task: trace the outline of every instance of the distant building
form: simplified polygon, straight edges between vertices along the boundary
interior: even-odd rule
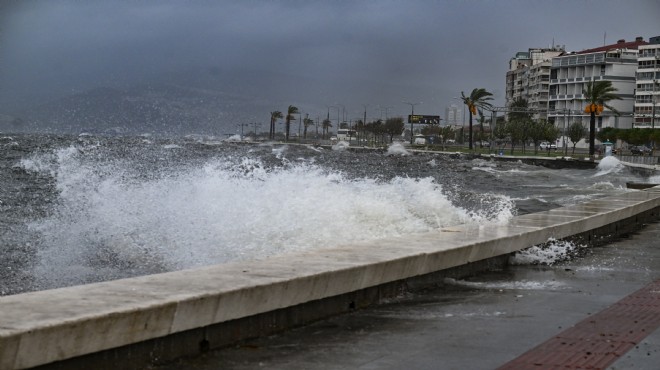
[[[454,126],[462,125],[463,123],[462,107],[458,107],[456,104],[452,104],[445,108],[445,125]]]
[[[529,108],[536,113],[531,116],[536,119],[547,119],[547,114],[549,83],[550,79],[551,59],[564,53],[564,46],[558,45],[548,48],[531,48],[526,52],[518,52],[514,58],[510,59],[509,64],[509,70],[506,75],[506,106],[510,107],[513,102],[520,98],[527,100]]]
[[[553,58],[551,71],[549,109],[549,121],[554,123],[559,128],[568,128],[572,122],[581,122],[585,127],[589,127],[590,114],[584,112],[586,103],[583,91],[589,81],[610,81],[621,99],[611,101],[607,103],[619,111],[618,115],[607,109],[597,117],[596,132],[605,127],[626,128],[632,128],[632,112],[634,103],[635,74],[637,70],[637,59],[638,47],[647,44],[642,37],[638,37],[630,43],[620,39],[617,43]]]
[[[660,128],[660,112],[658,109],[658,103],[660,103],[660,36],[650,38],[648,45],[640,45],[638,48],[636,82],[633,126],[637,128]]]

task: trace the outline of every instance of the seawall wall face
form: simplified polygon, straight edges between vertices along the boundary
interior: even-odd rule
[[[433,283],[445,276],[461,276],[496,265],[501,267],[510,253],[553,239],[576,238],[595,244],[620,233],[630,232],[646,222],[657,220],[660,209],[660,188],[656,187],[549,211],[517,217],[507,224],[448,227],[434,232],[270,258],[263,260],[212,266],[196,269],[4,297],[0,297],[0,369],[27,368],[41,366],[52,368],[138,368],[232,343],[242,339],[266,334],[375,303],[385,297],[391,297],[410,287]]]

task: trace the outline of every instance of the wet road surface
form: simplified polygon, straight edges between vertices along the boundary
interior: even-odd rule
[[[458,281],[449,280],[441,287],[408,294],[375,306],[268,337],[247,341],[232,347],[211,351],[195,358],[181,360],[158,369],[338,369],[495,369],[508,363],[533,348],[596,314],[660,278],[660,223],[654,223],[637,233],[602,247],[590,248],[585,256],[552,265],[519,265]],[[660,362],[660,330],[648,329],[649,334],[604,368],[611,369],[658,369]],[[551,368],[547,359],[540,362],[534,369]],[[577,368],[574,360],[564,364],[565,368]],[[652,299],[660,303],[660,293]]]

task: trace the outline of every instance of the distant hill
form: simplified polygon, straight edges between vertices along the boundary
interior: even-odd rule
[[[305,81],[281,74],[266,72],[245,72],[227,71],[211,68],[199,68],[194,70],[172,72],[133,86],[119,87],[99,87],[43,103],[37,103],[28,109],[12,113],[12,119],[0,120],[0,131],[75,133],[162,134],[180,135],[195,134],[223,135],[240,132],[240,124],[260,123],[259,132],[268,131],[269,112],[275,110],[285,111],[289,104],[315,108],[316,114],[324,112],[326,102],[304,102],[312,95],[318,96],[318,82],[309,79]]]
[[[21,119],[27,122],[23,127],[30,131],[77,133],[83,132],[98,133],[122,133],[129,134],[152,133],[181,134],[191,133],[212,134],[221,134],[230,129],[231,123],[242,121],[241,114],[255,109],[254,101],[212,90],[186,87],[168,84],[160,84],[149,86],[139,86],[126,89],[98,88],[53,101],[49,103],[37,106],[21,114]]]

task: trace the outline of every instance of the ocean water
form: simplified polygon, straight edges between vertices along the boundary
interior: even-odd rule
[[[0,296],[228,262],[263,258],[280,253],[348,244],[355,242],[424,232],[451,225],[471,223],[504,223],[519,214],[542,211],[627,191],[626,181],[659,181],[634,175],[614,158],[605,158],[597,170],[562,169],[556,170],[514,162],[501,162],[488,159],[471,159],[458,154],[412,153],[399,144],[386,150],[352,150],[343,145],[327,148],[269,143],[249,144],[198,136],[181,138],[66,136],[44,135],[0,135]],[[541,259],[553,258],[542,253],[538,254]]]

